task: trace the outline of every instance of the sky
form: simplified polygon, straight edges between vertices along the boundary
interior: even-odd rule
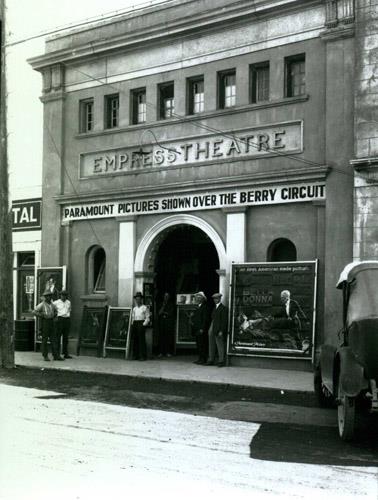
[[[40,74],[32,69],[27,62],[28,58],[43,54],[45,36],[12,46],[14,42],[60,27],[138,6],[162,2],[162,0],[36,0],[6,0],[6,28],[8,49],[6,53],[7,79],[9,180],[10,188],[10,196],[12,200],[41,196],[42,156],[42,120],[43,106],[39,99],[42,87],[42,78]]]

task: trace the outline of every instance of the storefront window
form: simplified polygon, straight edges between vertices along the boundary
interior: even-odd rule
[[[34,252],[30,252],[26,253],[19,253],[17,257],[17,318],[20,319],[33,318],[32,312],[34,307],[35,277],[35,259]]]

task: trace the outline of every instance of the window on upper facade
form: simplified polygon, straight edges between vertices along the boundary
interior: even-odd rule
[[[143,89],[139,89],[131,91],[131,98],[132,120],[132,124],[146,123],[146,90],[144,87]]]
[[[278,238],[272,242],[269,246],[267,253],[267,262],[289,262],[297,260],[297,250],[295,245],[289,239],[283,238]]]
[[[305,85],[305,54],[301,54],[285,58],[285,66],[286,80],[285,97],[293,97],[297,96],[304,95],[306,90]]]
[[[119,123],[119,97],[118,93],[113,95],[105,96],[105,128],[109,129],[113,128],[118,127]]]
[[[269,100],[269,62],[260,63],[251,65],[250,70],[251,94],[251,102],[256,103]]]
[[[218,74],[218,90],[219,108],[223,109],[235,106],[236,102],[236,70],[230,70],[226,72],[222,72]]]
[[[204,80],[202,76],[197,78],[189,79],[188,82],[188,96],[189,100],[188,112],[190,115],[200,113],[204,111]]]
[[[174,85],[172,81],[171,83],[163,84],[159,85],[159,107],[160,119],[166,119],[170,118],[174,116]]]
[[[94,99],[86,99],[81,101],[80,102],[80,133],[84,133],[92,131],[94,127]]]

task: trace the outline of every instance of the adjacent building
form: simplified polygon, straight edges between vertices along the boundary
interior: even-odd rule
[[[354,179],[350,164],[354,156],[355,13],[353,0],[311,1],[300,0],[276,1],[177,0],[145,9],[49,38],[44,54],[31,60],[32,67],[43,75],[44,117],[43,192],[41,263],[44,267],[67,266],[67,284],[74,306],[72,334],[78,339],[83,307],[131,306],[135,291],[143,291],[154,310],[165,290],[174,296],[202,290],[209,296],[219,289],[228,303],[232,263],[316,262],[314,317],[314,347],[334,335],[341,325],[340,298],[334,286],[341,270],[353,257],[353,197]],[[229,349],[231,363],[253,362],[268,365],[275,364],[275,352],[252,349],[241,351],[241,357],[231,345]],[[287,354],[279,358],[300,358]],[[274,295],[273,306],[280,299]],[[302,361],[310,365],[311,357]]]

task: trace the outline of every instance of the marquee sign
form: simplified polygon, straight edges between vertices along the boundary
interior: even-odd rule
[[[138,215],[156,213],[180,212],[221,208],[301,202],[325,199],[326,193],[325,183],[315,182],[316,183],[278,185],[266,187],[233,190],[218,192],[213,191],[200,194],[190,194],[179,196],[175,195],[162,197],[139,199],[124,199],[108,202],[68,205],[63,207],[62,217],[63,221],[116,217],[128,215]]]
[[[81,154],[79,164],[80,178],[84,178],[118,174],[131,173],[159,168],[166,168],[210,162],[217,162],[260,157],[282,153],[297,153],[302,152],[302,121],[293,121],[267,126],[263,126],[222,133],[192,137],[188,140],[162,141],[163,148],[157,144],[127,146],[115,149]]]

